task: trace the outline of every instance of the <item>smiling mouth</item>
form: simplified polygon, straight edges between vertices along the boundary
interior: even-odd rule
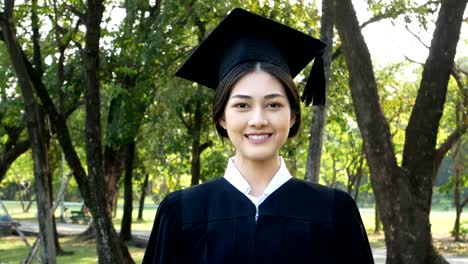
[[[270,137],[273,134],[253,134],[249,135],[245,135],[246,138],[250,140],[259,141],[264,140]]]

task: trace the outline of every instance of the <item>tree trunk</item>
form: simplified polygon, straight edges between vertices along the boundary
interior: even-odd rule
[[[87,3],[85,43],[85,47],[83,56],[84,70],[86,121],[85,131],[86,137],[86,147],[88,170],[89,186],[92,190],[86,205],[91,210],[93,217],[93,222],[96,228],[97,239],[96,244],[98,257],[100,263],[134,263],[125,244],[120,241],[114,228],[109,213],[105,194],[102,190],[106,185],[104,177],[101,132],[99,82],[99,53],[100,25],[104,8],[103,2],[99,0],[88,0]]]
[[[381,227],[381,222],[380,217],[378,212],[378,208],[376,204],[375,208],[374,223],[375,228],[374,230],[374,234],[376,234],[380,233]]]
[[[38,7],[37,0],[32,0],[31,7],[31,25],[32,29],[33,55],[33,63],[38,74],[41,79],[43,75],[42,58],[40,44],[40,27],[39,20],[37,12]],[[52,223],[54,235],[54,242],[56,254],[61,255],[64,253],[59,243],[58,234],[55,217],[52,211]],[[52,179],[50,174],[48,180],[50,207],[51,209],[53,205],[52,203],[54,199],[53,196],[53,192]],[[44,133],[46,134],[47,140],[46,138],[47,149],[49,149],[50,143],[49,131],[45,128]]]
[[[118,190],[114,198],[112,205],[112,209],[113,207],[114,209],[112,213],[112,218],[116,218],[117,217],[118,205]],[[118,185],[117,188],[118,189]]]
[[[119,146],[115,146],[112,144],[106,144],[104,155],[104,174],[106,186],[106,199],[110,217],[114,214],[116,210],[116,203],[115,201],[118,197],[118,186],[124,167],[124,163],[123,150],[122,152],[123,147]],[[109,111],[109,119],[112,119],[111,111]],[[112,107],[113,103],[113,99],[111,103],[111,109]],[[111,120],[107,122],[110,124]]]
[[[202,122],[201,109],[200,111],[201,104],[199,100],[197,100],[193,119],[192,131],[190,131],[192,136],[192,140],[191,171],[192,178],[191,179],[191,186],[198,185],[200,180],[200,158],[201,152],[200,145],[201,123]]]
[[[54,235],[54,243],[57,256],[58,255],[65,255],[66,253],[61,247],[59,241],[58,237],[59,238],[57,229],[56,220],[54,214],[55,213],[51,211],[52,217],[52,223]],[[48,186],[50,191],[49,194],[49,198],[51,202],[50,202],[49,206],[52,210],[54,198],[53,197],[53,192],[52,177],[49,177],[48,182]]]
[[[305,180],[316,183],[319,182],[321,159],[322,155],[323,137],[326,113],[326,106],[314,106],[313,108],[312,121],[310,129],[309,138],[308,156],[307,158]],[[323,42],[327,44],[327,47],[323,56],[325,75],[325,98],[327,98],[327,93],[329,84],[333,47],[333,33],[334,9],[334,0],[322,0],[322,10],[320,38]]]
[[[48,151],[44,136],[45,131],[44,126],[44,116],[40,114],[36,116],[41,118],[37,122],[37,132],[33,132],[28,128],[28,134],[39,133],[37,136],[31,136],[31,146],[33,154],[34,169],[35,179],[37,208],[38,214],[37,216],[40,228],[40,232],[42,247],[42,260],[46,263],[56,263],[56,258],[57,250],[59,250],[57,233],[54,216],[51,209],[52,203],[52,191],[49,184],[51,180],[51,176],[48,161]],[[34,139],[34,137],[43,137],[41,140]],[[32,114],[28,111],[25,111],[27,115]],[[36,109],[41,112],[37,104]],[[37,148],[40,150],[35,150]]]
[[[26,66],[23,61],[21,49],[15,37],[14,29],[11,23],[14,6],[14,1],[5,1],[4,10],[0,17],[0,23],[2,35],[7,48],[10,59],[17,76],[25,106],[25,111],[26,125],[30,139],[30,144],[32,151],[32,157],[34,165],[34,172],[36,187],[36,195],[41,243],[42,241],[42,259],[44,263],[56,263],[56,255],[54,241],[54,235],[52,223],[52,215],[49,205],[51,204],[49,192],[48,181],[50,174],[48,163],[46,138],[44,124],[44,117],[38,103],[36,102],[31,81]]]
[[[360,30],[354,9],[350,0],[345,0],[336,5],[336,24],[343,46],[345,58],[350,74],[350,87],[358,123],[364,142],[365,151],[371,175],[371,180],[384,229],[387,248],[387,263],[448,263],[435,250],[433,246],[429,218],[432,190],[433,165],[438,127],[444,104],[449,76],[459,36],[463,13],[468,0],[448,0],[442,2],[430,50],[430,54],[425,64],[420,88],[406,132],[406,138],[401,169],[397,164],[388,125],[380,106],[370,55]]]
[[[146,194],[148,186],[149,174],[145,172],[144,175],[144,181],[141,190],[141,196],[139,202],[138,220],[143,220],[144,203],[145,203]]]
[[[453,230],[452,235],[456,241],[460,241],[460,216],[462,211],[460,193],[461,183],[461,179],[462,167],[460,151],[461,147],[461,141],[458,141],[455,147],[452,159],[454,163],[455,171],[454,182],[455,180],[454,187],[454,201],[456,212],[456,217]]]
[[[199,137],[197,138],[193,138],[192,141],[192,149],[191,170],[191,176],[192,174],[191,182],[191,186],[198,185],[200,180],[200,146]]]
[[[123,215],[121,224],[120,239],[123,241],[128,241],[132,239],[131,230],[132,219],[133,203],[132,181],[133,175],[133,168],[135,149],[135,142],[131,142],[126,148],[127,152],[125,164],[124,189],[124,204]]]
[[[462,148],[464,142],[462,138],[461,138],[456,141],[453,150],[452,158],[455,169],[454,182],[454,201],[456,212],[456,217],[452,233],[455,241],[460,241],[460,218],[464,205],[468,201],[468,196],[462,203],[461,198],[461,193],[464,193],[462,188],[463,184],[462,181],[463,165],[464,167],[463,159],[464,155]],[[464,103],[458,102],[455,114],[455,118],[457,126],[457,130],[465,124],[467,119],[467,113],[463,111],[463,105],[468,106],[467,102],[468,100],[468,89],[465,89],[465,93],[463,97]],[[460,76],[455,75],[455,78],[459,87],[459,88],[463,89],[463,84],[462,84]]]
[[[357,204],[358,201],[358,197],[360,190],[361,181],[363,174],[363,166],[364,158],[362,155],[360,158],[358,167],[357,172],[357,177],[355,187],[355,192],[354,199]]]
[[[335,188],[336,184],[337,174],[338,172],[336,168],[336,159],[335,159],[333,154],[331,155],[332,161],[332,179],[330,183],[329,187],[334,188]]]

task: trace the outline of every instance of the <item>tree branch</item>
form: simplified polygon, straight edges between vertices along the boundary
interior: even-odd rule
[[[447,92],[448,83],[455,55],[456,47],[459,39],[462,20],[462,15],[466,5],[466,1],[447,0],[442,2],[428,57],[425,63],[420,86],[416,100],[407,126],[402,165],[412,171],[422,169],[426,162],[434,162],[433,157],[436,146],[437,133],[440,123],[440,119],[442,115]],[[423,177],[424,173],[420,171],[418,177]],[[424,170],[432,170],[434,169],[425,167]],[[416,178],[414,182],[419,182]]]
[[[83,195],[89,195],[89,187],[87,181],[87,176],[76,151],[73,145],[69,131],[63,116],[59,114],[44,84],[22,50],[21,50],[23,59],[34,88],[46,111],[57,134],[59,142],[69,165],[74,172],[75,178]]]
[[[14,8],[14,0],[5,0],[4,3],[4,15],[6,19],[11,19],[13,14]]]
[[[418,62],[412,59],[405,55],[405,57],[404,55],[405,59],[413,63],[418,64],[423,66],[425,64],[421,62]]]
[[[179,109],[177,109],[176,112],[183,124],[188,130],[190,133],[193,130],[191,126],[188,123],[183,116],[182,111]]]
[[[468,88],[468,87],[464,87],[463,83],[462,78],[459,73],[460,72],[462,72],[460,68],[455,64],[454,65],[451,70],[451,74],[454,78],[456,82],[458,87],[462,93],[463,96],[465,96],[467,92]],[[468,73],[464,73],[467,74],[468,74]]]
[[[17,143],[10,149],[3,154],[3,156],[0,156],[0,182],[2,181],[14,160],[16,160],[20,155],[24,153],[30,148],[29,139]]]
[[[149,16],[154,19],[159,16],[161,3],[162,1],[160,0],[156,0],[156,2],[154,6],[150,7],[150,12],[149,10],[150,15]]]
[[[454,131],[451,134],[440,146],[436,151],[436,159],[438,159],[442,160],[443,158],[446,154],[452,147],[457,141],[459,139],[466,133],[468,126],[464,123],[462,126],[458,128]]]
[[[408,9],[401,9],[394,13],[389,12],[380,14],[373,17],[368,20],[360,25],[361,30],[362,29],[368,25],[388,18],[395,18],[399,16],[408,12]],[[410,10],[414,11],[422,7],[427,6],[433,4],[439,4],[439,2],[437,1],[429,1],[415,8],[411,8]],[[429,9],[428,8],[428,12],[431,13],[435,12],[437,10]]]
[[[425,47],[428,49],[430,49],[429,45],[426,44],[420,37],[420,36],[411,31],[407,25],[406,24],[405,28],[410,34],[418,40],[418,42],[419,42]]]
[[[386,13],[385,13],[373,17],[361,24],[360,27],[361,30],[370,24],[380,21],[384,19],[393,17],[394,16]],[[404,12],[397,14],[399,15],[403,13]]]
[[[67,10],[68,10],[77,16],[80,20],[84,22],[86,18],[84,13],[81,12],[73,6],[68,4],[63,4],[63,7]]]
[[[37,0],[33,0],[32,2],[31,15],[31,26],[32,30],[33,54],[33,62],[35,66],[36,70],[41,77],[42,77],[43,74],[42,59],[40,43],[39,21],[39,20],[37,12],[38,7],[37,4]]]
[[[200,145],[200,153],[201,153],[206,149],[209,147],[211,147],[213,144],[214,143],[210,140],[208,140],[208,141]]]
[[[462,208],[467,205],[468,201],[468,197],[465,197],[465,198],[461,204],[460,208]]]

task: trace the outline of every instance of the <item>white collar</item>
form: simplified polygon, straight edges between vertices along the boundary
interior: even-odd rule
[[[248,196],[251,188],[247,181],[242,175],[236,166],[234,162],[234,158],[233,157],[229,159],[227,167],[224,176],[225,179],[241,192]],[[290,179],[293,178],[285,165],[283,158],[280,155],[280,166],[278,170],[273,177],[261,196],[265,197],[270,195]]]

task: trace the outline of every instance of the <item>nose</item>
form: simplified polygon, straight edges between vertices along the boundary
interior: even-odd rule
[[[268,120],[267,120],[265,112],[263,108],[257,108],[253,111],[251,112],[252,114],[249,120],[248,125],[254,127],[263,127],[268,125]]]

